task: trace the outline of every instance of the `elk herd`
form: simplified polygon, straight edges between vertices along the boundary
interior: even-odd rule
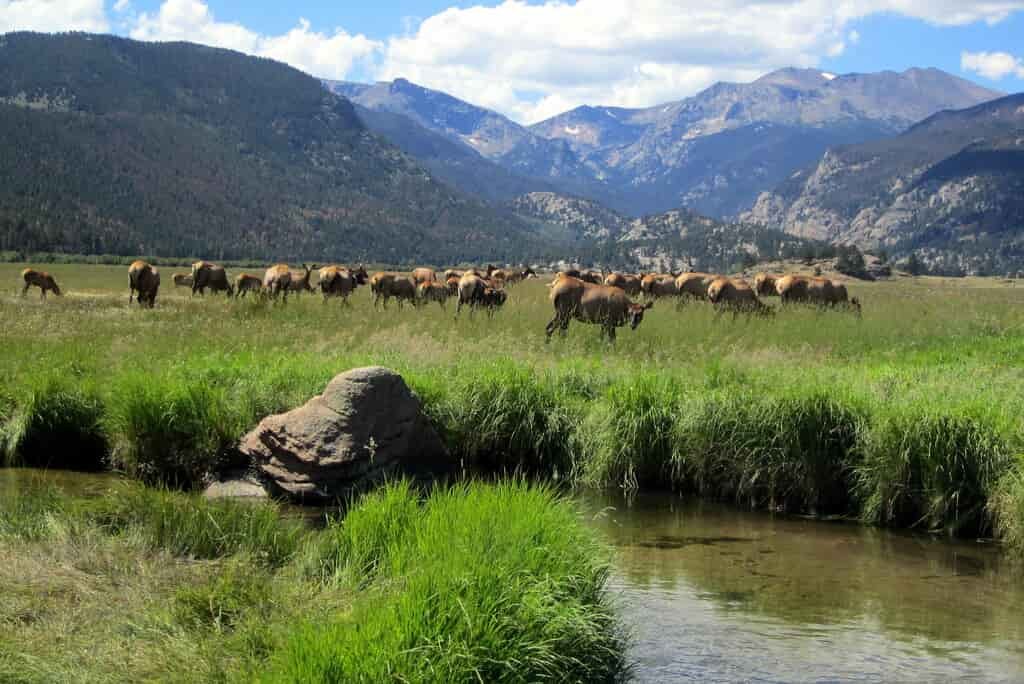
[[[847,308],[860,313],[860,301],[850,297],[844,284],[823,277],[758,273],[752,284],[741,278],[708,273],[603,273],[573,269],[559,272],[548,286],[554,316],[546,327],[547,340],[557,330],[564,334],[572,320],[600,326],[610,342],[615,340],[616,329],[628,324],[634,330],[657,300],[672,298],[680,305],[698,301],[708,302],[720,313],[727,311],[734,313],[771,314],[776,310],[762,303],[761,297],[778,296],[783,305],[804,303],[824,308]],[[173,284],[204,296],[207,290],[240,299],[250,293],[270,300],[286,302],[289,294],[320,291],[325,302],[337,296],[345,304],[358,287],[369,284],[374,307],[387,308],[389,301],[421,307],[433,302],[445,309],[450,298],[457,301],[456,316],[467,306],[470,310],[483,309],[490,315],[506,303],[508,287],[537,275],[530,267],[514,270],[496,268],[436,271],[429,268],[416,268],[408,275],[396,272],[375,272],[371,277],[363,267],[302,265],[302,271],[294,271],[286,264],[276,264],[266,269],[262,277],[244,272],[230,279],[221,265],[203,260],[193,264],[190,273],[174,273]],[[160,285],[159,269],[139,259],[129,266],[130,302],[153,308]],[[48,291],[60,296],[62,292],[51,274],[27,268],[22,273],[24,297],[30,287],[38,287],[44,300]],[[316,288],[311,281],[315,270],[318,276]],[[632,298],[643,298],[644,303],[635,302]]]

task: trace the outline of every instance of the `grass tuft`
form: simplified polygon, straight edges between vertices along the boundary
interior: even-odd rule
[[[69,380],[50,377],[32,390],[23,404],[17,410],[8,403],[7,408],[0,408],[0,418],[8,414],[2,432],[5,465],[96,471],[105,468],[108,451],[107,437],[102,423],[105,412],[103,401],[89,383],[75,383]]]
[[[294,633],[273,660],[263,682],[492,681],[616,681],[624,671],[622,643],[603,591],[608,571],[606,555],[589,532],[580,525],[573,507],[548,490],[513,481],[496,485],[468,484],[434,492],[422,503],[406,484],[393,485],[364,498],[349,517],[328,533],[342,538],[339,549],[356,540],[374,552],[351,559],[353,566],[373,567],[373,579],[348,615],[326,624],[308,624]],[[398,526],[384,512],[397,512],[403,517]]]
[[[982,417],[969,415],[921,414],[908,410],[888,416],[871,427],[862,445],[863,461],[857,468],[857,485],[863,504],[862,516],[874,524],[942,529],[952,533],[979,534],[988,531],[989,518],[984,514],[989,494],[1011,465],[1010,448],[995,427]]]

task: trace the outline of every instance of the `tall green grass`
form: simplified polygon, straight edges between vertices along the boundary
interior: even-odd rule
[[[863,516],[867,521],[896,526],[922,526],[954,532],[983,533],[991,527],[984,511],[997,483],[1011,468],[1011,449],[994,426],[982,416],[930,414],[913,411],[903,411],[882,417],[869,429],[861,447],[864,459],[857,472],[858,487],[863,503]]]
[[[549,489],[514,480],[496,484],[470,483],[423,494],[405,482],[391,483],[353,503],[344,516],[317,530],[285,516],[274,506],[209,502],[192,495],[123,483],[99,497],[77,500],[46,489],[0,500],[0,553],[36,570],[32,577],[6,576],[5,591],[31,621],[21,624],[0,619],[0,644],[12,653],[0,652],[0,675],[33,671],[45,682],[77,677],[99,681],[113,675],[127,680],[165,678],[314,682],[359,681],[615,681],[626,674],[623,637],[605,592],[609,556],[569,502]],[[136,602],[124,603],[122,593],[130,592]],[[87,573],[111,579],[100,582]],[[8,606],[0,601],[0,618]]]
[[[965,534],[988,533],[996,481],[1019,466],[1009,459],[1024,445],[1024,402],[1020,390],[1024,364],[1024,291],[973,281],[942,282],[909,280],[852,287],[865,304],[863,318],[791,307],[772,318],[719,318],[704,306],[655,308],[636,331],[625,331],[611,348],[592,326],[574,325],[568,338],[545,345],[543,329],[552,314],[543,282],[528,282],[511,290],[509,304],[493,317],[460,317],[433,308],[373,311],[367,291],[359,290],[348,308],[308,297],[277,307],[207,298],[201,301],[165,288],[158,311],[127,308],[123,269],[58,264],[70,294],[53,302],[0,296],[0,313],[9,324],[0,330],[0,420],[5,462],[52,464],[57,456],[79,454],[79,467],[99,462],[148,482],[189,489],[201,486],[209,474],[235,464],[233,444],[265,415],[297,406],[321,390],[334,375],[357,365],[382,364],[400,371],[420,398],[459,467],[483,473],[515,473],[594,485],[674,489],[758,507],[862,517],[873,524],[916,526]],[[80,451],[64,447],[69,443],[104,445]],[[26,346],[25,339],[47,340],[46,345]]]
[[[91,471],[105,468],[109,450],[106,433],[102,425],[105,409],[101,397],[90,381],[79,382],[51,376],[47,377],[29,391],[19,406],[12,406],[13,402],[8,399],[6,408],[0,406],[0,419],[7,417],[1,431],[3,462],[9,466],[29,466]]]
[[[624,673],[622,642],[604,593],[608,569],[603,551],[579,523],[572,508],[547,489],[509,482],[495,486],[474,484],[436,490],[421,504],[408,485],[399,484],[368,496],[342,521],[327,529],[329,555],[318,560],[336,577],[363,577],[364,592],[349,614],[325,624],[307,624],[295,632],[275,656],[263,682],[488,681],[616,681]]]

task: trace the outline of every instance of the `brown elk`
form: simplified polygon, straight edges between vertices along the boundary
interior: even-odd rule
[[[31,286],[39,287],[41,292],[41,299],[45,300],[47,292],[51,291],[58,296],[63,295],[53,276],[46,272],[26,268],[21,273],[24,284],[21,294],[24,297]]]
[[[150,308],[154,307],[160,283],[160,276],[158,270],[145,261],[136,260],[129,267],[130,294],[129,303],[135,299],[140,306],[145,304]]]
[[[675,283],[677,293],[680,297],[680,302],[684,302],[688,299],[707,300],[708,286],[719,276],[711,274],[698,272],[688,272],[682,274],[676,278]]]
[[[292,272],[286,264],[275,264],[267,269],[263,278],[263,287],[267,295],[272,299],[276,300],[279,294],[283,294],[283,299],[286,303],[291,284]]]
[[[198,293],[203,296],[207,288],[214,292],[223,291],[229,297],[233,296],[234,290],[223,267],[214,263],[206,261],[197,261],[192,266],[192,294]]]
[[[348,297],[360,285],[365,283],[367,279],[366,271],[361,267],[355,272],[345,267],[333,266],[327,266],[320,269],[319,274],[319,286],[325,301],[332,296],[340,296],[345,304],[348,304]]]
[[[388,302],[391,298],[397,299],[400,307],[407,301],[415,303],[416,291],[416,285],[411,277],[405,277],[395,273],[377,272],[370,279],[371,290],[373,294],[375,307],[381,302],[386,310]]]
[[[433,282],[437,279],[435,270],[428,268],[423,267],[419,268],[415,268],[411,273],[412,278],[417,286],[422,283]]]
[[[251,291],[258,295],[262,291],[263,283],[259,277],[246,273],[242,273],[236,276],[234,284],[235,293],[235,297],[245,297],[246,293]]]
[[[557,328],[564,336],[572,319],[586,323],[600,325],[609,342],[614,342],[616,337],[616,329],[627,323],[635,330],[642,322],[645,311],[652,307],[654,303],[640,304],[632,302],[622,290],[612,286],[591,284],[576,278],[562,277],[553,285],[549,297],[555,309],[555,314],[552,320],[547,324],[545,332],[548,340]]]
[[[781,275],[765,272],[760,272],[755,275],[754,282],[754,290],[758,296],[778,296],[776,285],[777,281],[783,277]]]
[[[708,299],[720,313],[726,310],[733,311],[734,317],[739,313],[759,313],[766,314],[772,312],[771,308],[766,306],[757,298],[756,294],[749,284],[744,280],[737,278],[718,277],[708,286],[707,295]]]
[[[633,296],[637,296],[641,294],[641,279],[638,275],[625,274],[618,272],[613,272],[604,279],[604,285],[618,288],[622,290],[628,295]]]
[[[670,274],[649,274],[642,279],[641,284],[641,292],[649,299],[655,299],[677,295],[676,278]]]
[[[423,305],[432,301],[437,302],[443,310],[444,309],[448,298],[452,295],[447,285],[431,281],[433,282],[423,282],[418,285],[416,289],[416,304]]]
[[[292,271],[288,287],[289,291],[298,294],[305,292],[311,293],[315,291],[311,283],[311,278],[312,272],[318,268],[316,264],[308,266],[304,262],[302,265],[303,272]]]

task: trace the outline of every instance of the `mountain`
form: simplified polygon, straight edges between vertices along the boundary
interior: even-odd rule
[[[529,224],[442,184],[408,156],[366,129],[349,101],[324,89],[319,81],[281,63],[186,43],[142,43],[111,36],[79,34],[49,35],[17,33],[0,36],[0,198],[0,249],[229,258],[371,260],[395,262],[517,258],[548,251],[551,243]]]
[[[939,270],[997,272],[1024,267],[1024,94],[1016,94],[962,110],[940,112],[892,138],[829,150],[816,164],[797,173],[773,191],[763,193],[745,219],[807,237],[868,247],[885,246],[898,255],[921,249],[926,261]]]
[[[521,176],[495,162],[489,160],[468,147],[441,134],[428,129],[404,115],[382,110],[371,110],[355,104],[356,114],[366,127],[400,149],[418,162],[436,178],[451,186],[488,201],[500,202],[530,191],[552,189],[551,184],[542,179],[532,179]]]
[[[693,269],[715,271],[726,271],[765,260],[796,255],[820,250],[821,245],[815,241],[790,235],[758,225],[726,223],[685,210],[677,210],[636,218],[627,217],[591,200],[545,192],[534,192],[514,199],[507,204],[520,218],[563,228],[564,234],[558,236],[576,263],[599,263],[611,265],[639,265],[644,268],[667,270]]]
[[[498,161],[509,170],[526,177],[541,178],[588,179],[593,175],[580,165],[570,146],[561,141],[549,140],[534,134],[526,128],[495,112],[472,105],[442,92],[427,89],[400,78],[390,82],[377,83],[372,85],[333,81],[324,81],[328,89],[371,111],[400,114],[429,130],[441,133],[475,151],[485,158]]]
[[[599,170],[601,177],[632,187],[643,211],[656,211],[682,205],[714,216],[732,216],[749,207],[761,190],[771,188],[833,146],[867,141],[896,134],[919,120],[944,109],[967,107],[1001,95],[935,69],[911,69],[902,73],[848,74],[839,76],[814,69],[783,69],[748,84],[719,83],[688,99],[644,109],[581,107],[530,127],[532,131],[549,139],[565,141],[585,165]]]
[[[761,192],[772,189],[796,171],[820,158],[828,148],[896,135],[914,123],[941,110],[971,106],[1002,95],[936,69],[911,69],[904,72],[836,75],[813,69],[782,69],[748,84],[718,83],[690,98],[643,109],[583,106],[526,128],[499,114],[402,79],[370,85],[327,81],[327,87],[373,112],[397,113],[507,169],[535,190],[552,190],[597,200],[629,215],[663,212],[681,205],[716,217],[732,217],[749,208]],[[473,191],[448,174],[458,186]]]

